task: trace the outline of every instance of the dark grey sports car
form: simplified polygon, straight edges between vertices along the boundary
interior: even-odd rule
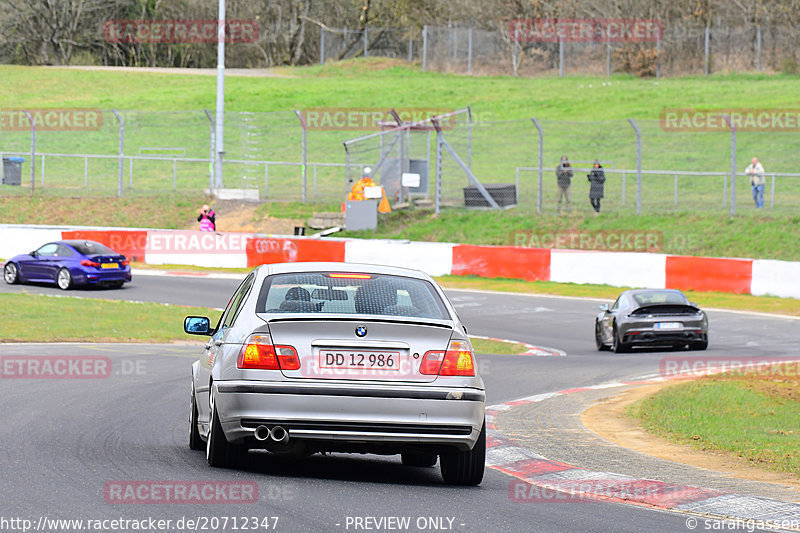
[[[705,350],[708,345],[708,321],[705,313],[687,299],[681,291],[668,289],[641,289],[624,291],[611,306],[604,304],[595,321],[595,339],[598,350],[609,349],[616,353],[630,351],[633,347],[658,346],[687,347],[694,350]]]

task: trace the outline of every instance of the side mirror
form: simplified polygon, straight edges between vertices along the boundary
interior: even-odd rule
[[[609,308],[609,305],[607,304],[603,304],[598,308],[602,311],[607,312]]]
[[[39,254],[36,253],[38,252],[34,250],[34,251],[29,252],[29,254],[31,257],[35,257]]]
[[[210,321],[208,317],[191,316],[187,316],[184,321],[184,330],[187,334],[200,335],[211,335],[210,326]]]
[[[698,304],[694,302],[689,302],[689,305],[695,307],[699,308]]]

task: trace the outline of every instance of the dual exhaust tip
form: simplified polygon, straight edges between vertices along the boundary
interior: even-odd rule
[[[254,437],[259,441],[271,440],[274,442],[281,444],[286,444],[289,440],[289,432],[284,428],[280,426],[275,426],[271,429],[263,425],[259,425],[254,432]]]

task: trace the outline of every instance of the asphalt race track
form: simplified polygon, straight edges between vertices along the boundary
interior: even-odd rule
[[[150,524],[147,530],[233,530],[320,531],[537,531],[636,532],[689,531],[686,514],[615,503],[553,501],[540,503],[514,502],[508,491],[513,478],[489,468],[481,486],[470,489],[443,486],[438,468],[404,468],[397,457],[344,455],[314,456],[302,461],[286,461],[259,454],[246,470],[209,469],[203,452],[190,451],[186,442],[190,365],[202,349],[202,339],[194,345],[131,345],[33,344],[0,346],[0,356],[92,355],[111,362],[111,372],[103,379],[1,379],[0,389],[3,417],[0,425],[1,475],[0,531],[22,531],[24,525],[41,531],[78,530],[64,524],[48,525],[49,520],[151,519],[173,522],[166,527]],[[617,355],[595,350],[592,327],[598,301],[462,291],[448,292],[472,334],[513,339],[566,351],[566,356],[482,356],[478,362],[487,387],[487,406],[571,387],[582,387],[658,374],[660,360],[671,353],[658,351]],[[709,314],[711,342],[708,352],[681,352],[688,357],[797,356],[800,321],[711,310]],[[237,284],[237,280],[135,275],[132,283],[118,291],[71,291],[69,295],[216,307],[224,307]],[[109,491],[120,485],[132,486],[141,481],[172,486],[185,482],[256,487],[257,499],[244,502],[222,491],[211,504],[118,503]],[[64,294],[55,287],[1,285],[0,292]],[[108,522],[102,531],[126,531],[134,528]],[[260,519],[243,523],[244,517]]]

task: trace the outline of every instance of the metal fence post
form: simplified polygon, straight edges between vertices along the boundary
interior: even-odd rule
[[[123,182],[124,138],[124,122],[120,114],[115,109],[111,109],[118,122],[119,126],[119,134],[118,149],[119,153],[118,168],[118,197],[122,197],[123,193]]]
[[[302,126],[302,161],[303,175],[302,198],[302,202],[306,203],[307,191],[307,127],[305,119],[299,110],[294,110]]]
[[[674,174],[674,204],[676,208],[678,205],[678,174]]]
[[[704,47],[704,51],[705,65],[704,69],[705,75],[708,75],[710,70],[709,65],[709,42],[710,34],[709,26],[705,26]]]
[[[428,26],[424,25],[422,33],[422,71],[425,72],[427,65],[427,40],[428,34],[427,30]]]
[[[559,76],[563,78],[564,74],[564,57],[563,42],[563,38],[559,35]]]
[[[731,155],[731,200],[730,215],[733,216],[736,214],[736,131],[735,126],[728,115],[724,113],[723,117],[731,130],[731,150],[730,148]]]
[[[472,119],[471,106],[467,106],[468,118],[468,153],[467,155],[468,159],[467,164],[470,169],[472,168],[471,164],[472,158]]]
[[[472,74],[472,62],[473,56],[472,58],[473,50],[473,29],[471,26],[468,30],[468,74]]]
[[[606,52],[606,72],[608,78],[611,74],[611,52],[610,35],[609,31],[607,35]]]
[[[215,157],[214,151],[215,145],[215,123],[213,117],[208,109],[204,109],[206,115],[210,124],[210,141],[209,164],[209,194],[213,195],[215,180],[214,181],[215,171],[214,161]]]
[[[542,213],[543,179],[543,131],[540,124],[536,118],[531,119],[538,132],[538,161],[537,165],[538,169],[537,196],[537,213]]]
[[[36,133],[36,127],[35,122],[30,112],[26,110],[23,110],[31,125],[31,167],[30,171],[31,185],[31,194],[35,193],[34,192],[35,186],[35,155]]]
[[[775,174],[772,174],[771,194],[770,203],[770,208],[774,208],[775,187]]]
[[[438,127],[436,130],[436,166],[435,175],[436,173],[435,182],[435,213],[440,214],[441,193],[442,159],[442,132]]]
[[[369,27],[365,26],[363,32],[363,57],[368,57],[368,28]]]
[[[323,65],[325,61],[325,28],[321,28],[320,43],[320,64]]]
[[[512,65],[513,75],[516,77],[518,74],[519,49],[518,30],[515,26],[514,35],[514,46],[512,54]]]
[[[408,51],[408,61],[410,64],[413,60],[413,37],[409,32]]]
[[[660,78],[661,70],[660,72],[661,63],[660,65],[661,45],[661,34],[659,31],[659,36],[656,42],[656,79]]]
[[[642,173],[641,168],[642,164],[641,155],[642,150],[641,137],[641,131],[633,118],[629,118],[628,121],[635,131],[637,138],[637,183],[637,215],[641,214],[642,194]]]
[[[761,28],[760,24],[757,28],[757,70],[760,71],[762,70],[761,57],[762,37]]]

